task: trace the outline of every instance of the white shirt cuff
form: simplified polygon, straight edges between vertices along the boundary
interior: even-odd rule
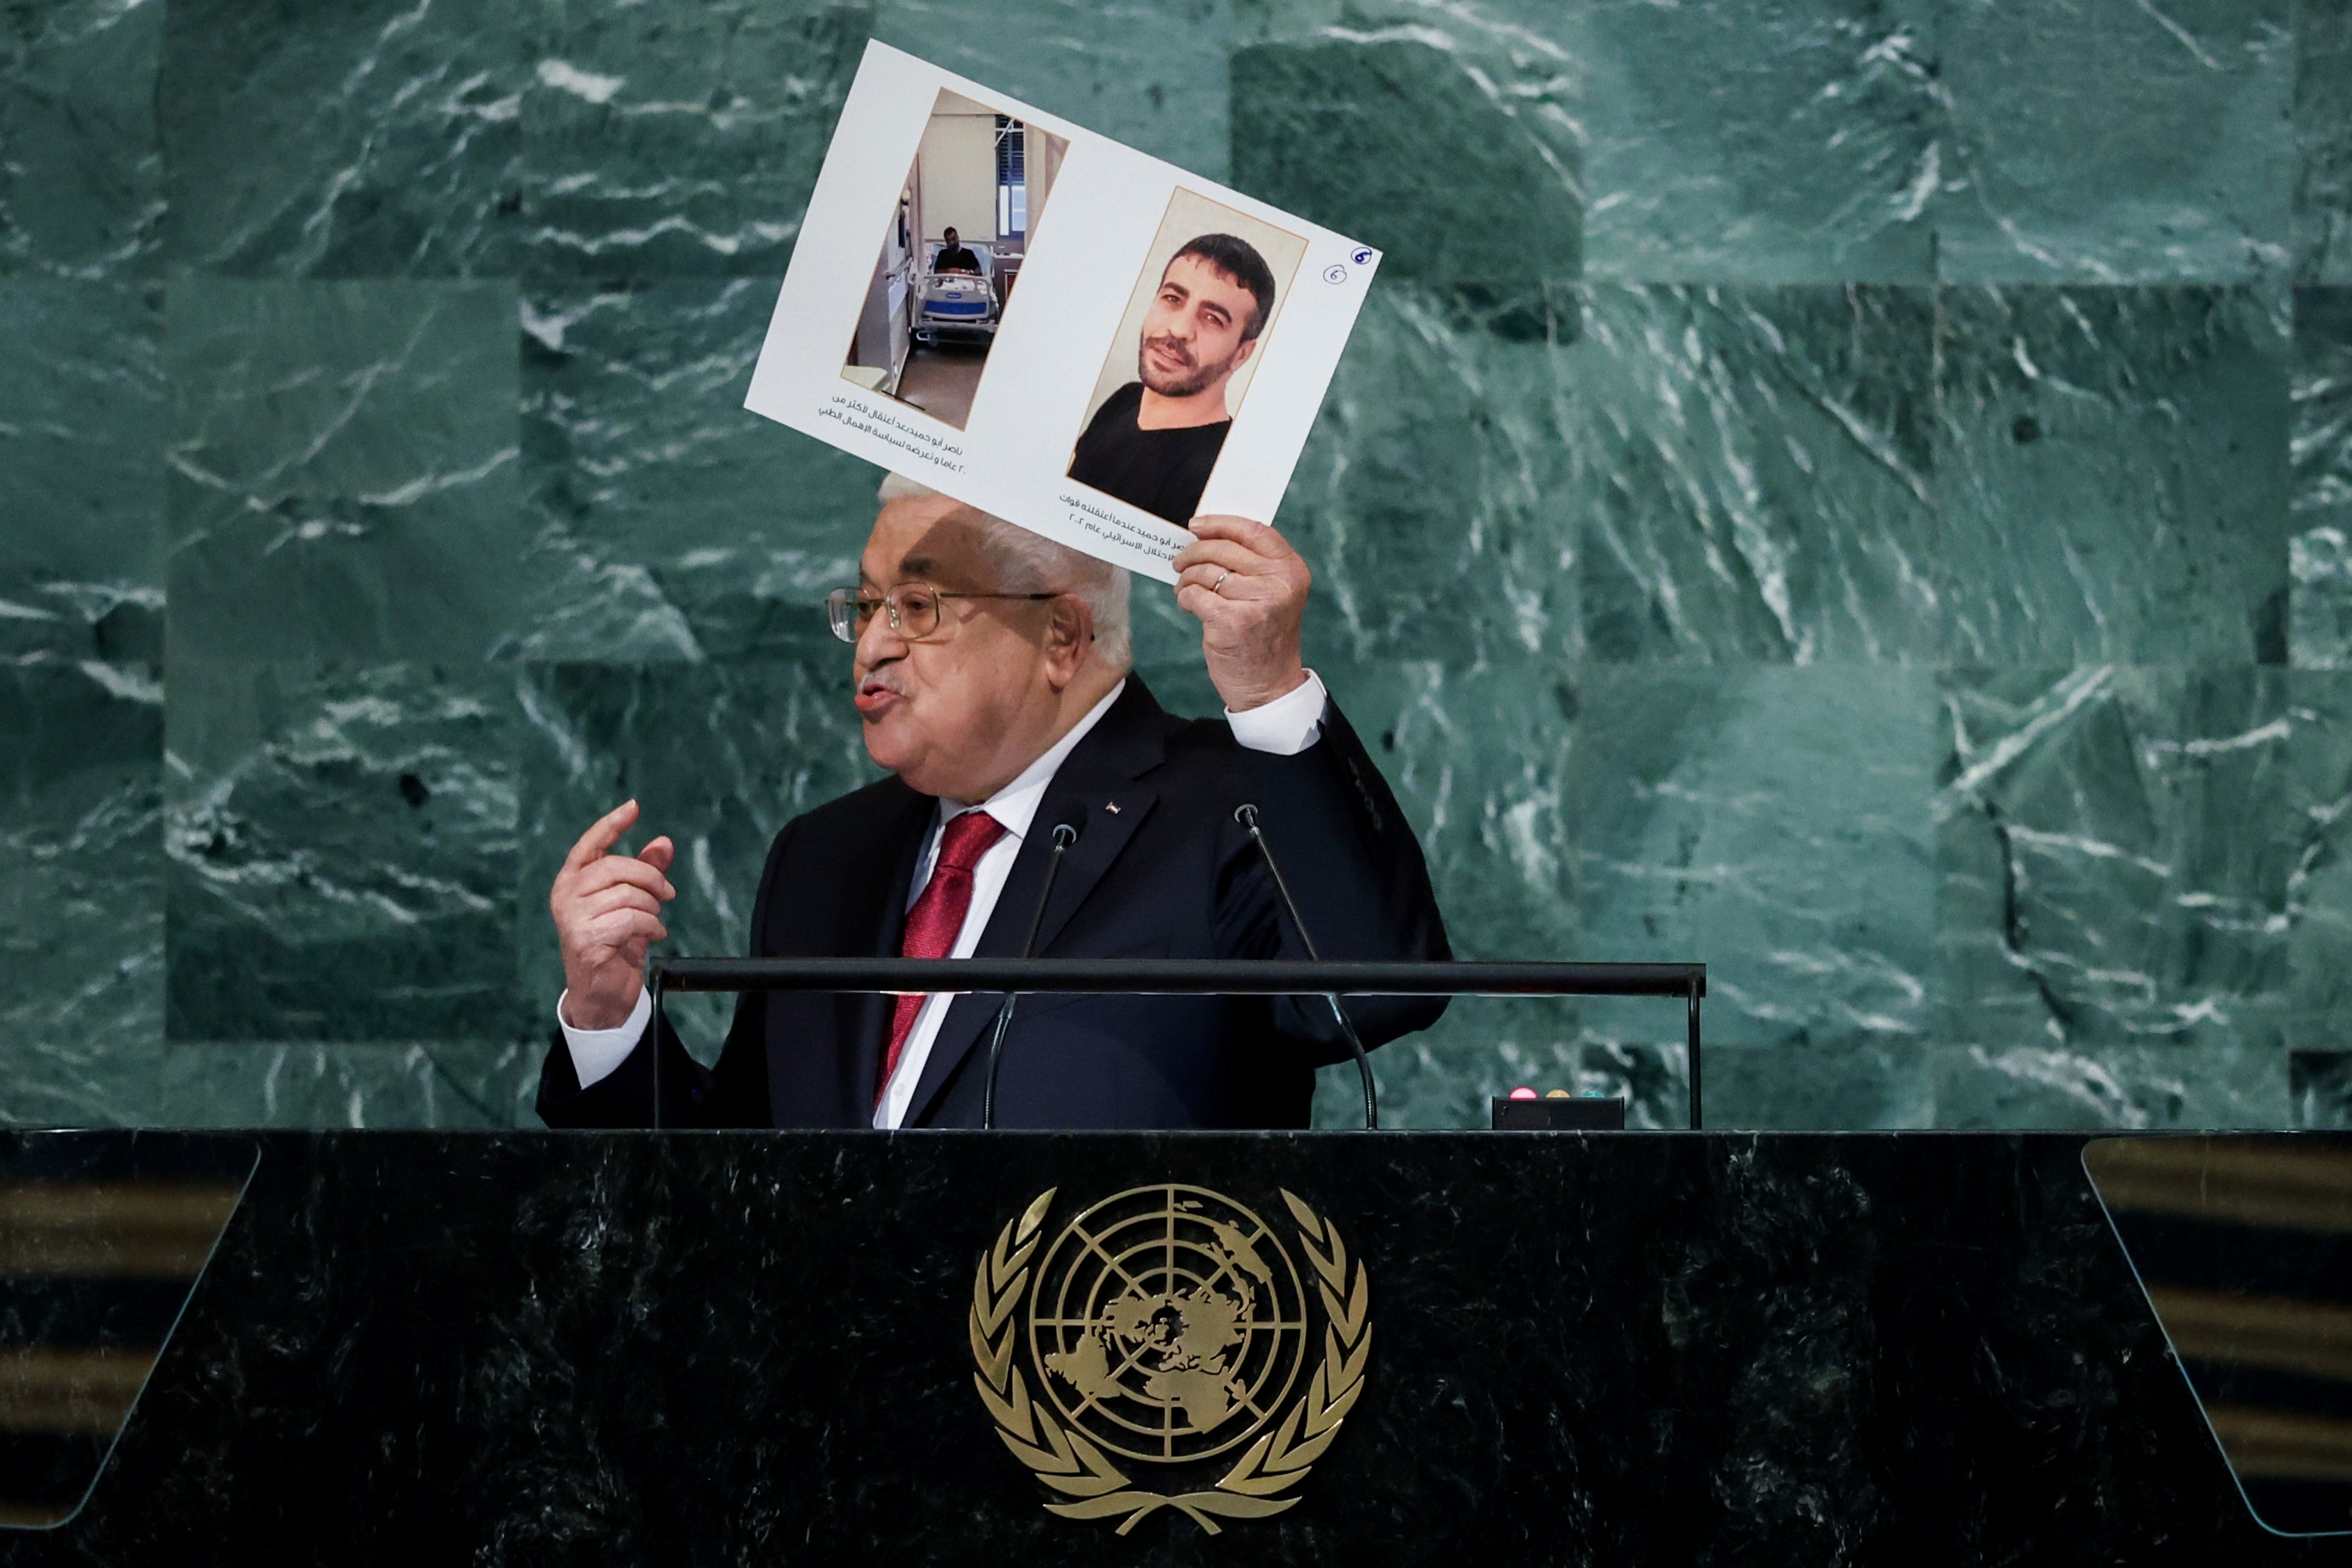
[[[562,1010],[568,989],[558,1001],[558,1022],[569,1049],[580,1086],[584,1089],[612,1074],[635,1048],[651,1018],[652,1007],[649,993],[642,989],[630,1016],[621,1026],[599,1030],[582,1029],[570,1025]]]
[[[1318,675],[1310,669],[1304,683],[1291,693],[1245,711],[1224,710],[1236,742],[1245,749],[1279,755],[1294,755],[1306,750],[1318,741],[1328,703],[1328,691]]]

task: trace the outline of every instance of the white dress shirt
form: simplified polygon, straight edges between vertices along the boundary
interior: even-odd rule
[[[972,898],[950,957],[969,958],[984,931],[1043,797],[1060,765],[1124,691],[1123,679],[1064,736],[994,796],[970,807],[940,801],[905,900],[910,908],[930,879],[947,821],[967,810],[985,810],[1005,831],[975,863]],[[1328,692],[1312,670],[1302,687],[1284,697],[1244,712],[1224,711],[1237,743],[1247,749],[1283,756],[1303,752],[1320,737]],[[614,1029],[589,1030],[570,1026],[559,998],[558,1017],[581,1086],[584,1089],[614,1071],[640,1040],[651,1017],[650,995],[642,991],[629,1018]],[[929,994],[910,1028],[898,1065],[875,1112],[873,1126],[889,1130],[900,1127],[953,994]]]

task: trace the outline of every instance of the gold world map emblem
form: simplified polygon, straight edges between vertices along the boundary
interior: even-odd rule
[[[1056,1192],[1048,1189],[1004,1227],[978,1265],[970,1323],[978,1389],[1007,1447],[1047,1486],[1070,1500],[1046,1503],[1051,1511],[1078,1521],[1122,1517],[1118,1534],[1162,1507],[1178,1510],[1214,1535],[1220,1518],[1261,1518],[1284,1511],[1359,1398],[1369,1357],[1368,1279],[1335,1230],[1294,1194],[1281,1193],[1309,1272],[1302,1278],[1281,1231],[1234,1200],[1206,1188],[1167,1183],[1118,1193],[1077,1214],[1040,1253],[1044,1222]],[[1162,1468],[1191,1487],[1167,1492],[1139,1484],[1119,1461]]]
[[[1139,1189],[1103,1201],[1072,1220],[1044,1255],[1027,1320],[1034,1361],[1045,1373],[1041,1384],[1063,1418],[1108,1450],[1139,1460],[1170,1462],[1222,1453],[1255,1431],[1289,1392],[1305,1355],[1306,1303],[1292,1260],[1266,1225],[1253,1213],[1206,1189],[1171,1185]]]

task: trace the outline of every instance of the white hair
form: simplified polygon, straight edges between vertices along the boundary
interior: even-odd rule
[[[1130,603],[1131,583],[1129,573],[972,507],[964,508],[979,523],[981,550],[996,574],[998,589],[1011,594],[1071,592],[1087,603],[1094,624],[1094,656],[1122,673],[1131,665]],[[882,503],[934,497],[941,493],[904,476],[893,472],[885,476],[877,493]]]

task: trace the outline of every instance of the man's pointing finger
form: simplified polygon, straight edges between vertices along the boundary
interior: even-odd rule
[[[638,803],[632,799],[619,805],[591,826],[572,848],[564,863],[564,869],[575,870],[586,866],[605,854],[638,816]]]

